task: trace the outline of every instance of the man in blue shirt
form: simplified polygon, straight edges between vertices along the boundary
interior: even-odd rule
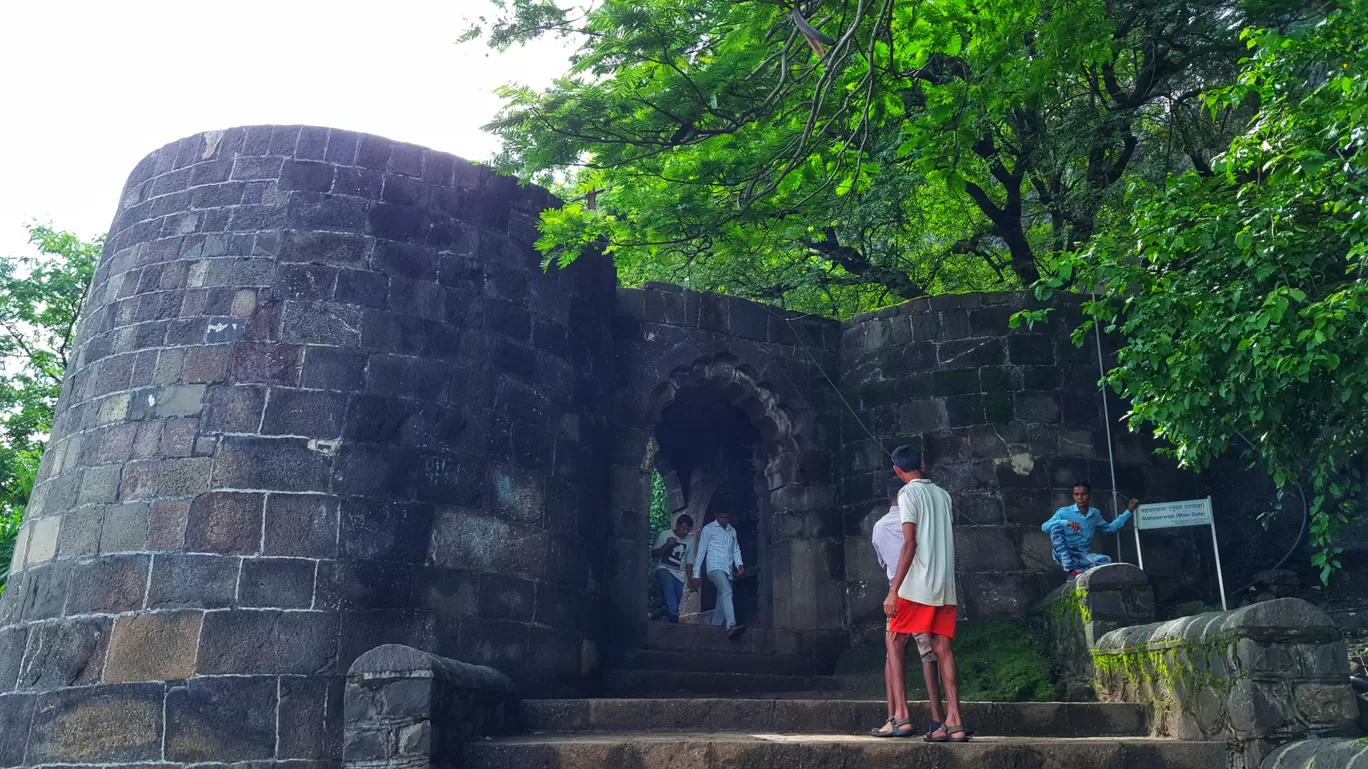
[[[1051,536],[1054,560],[1073,578],[1084,570],[1112,562],[1108,556],[1089,552],[1092,540],[1099,529],[1106,534],[1112,534],[1120,530],[1139,506],[1138,499],[1130,500],[1127,509],[1109,523],[1103,520],[1101,511],[1089,506],[1091,489],[1089,482],[1079,481],[1074,484],[1072,491],[1075,505],[1059,508],[1051,518],[1042,525],[1042,530]]]

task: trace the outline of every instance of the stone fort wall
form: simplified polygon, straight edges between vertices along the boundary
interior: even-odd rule
[[[341,754],[342,680],[350,663],[372,647],[394,642],[503,671],[531,696],[582,695],[600,691],[600,647],[638,644],[645,628],[645,538],[655,424],[679,396],[719,398],[746,415],[760,437],[766,616],[777,652],[833,657],[843,644],[877,633],[883,579],[867,543],[890,467],[879,445],[918,444],[970,523],[959,530],[964,607],[970,619],[1018,615],[1052,583],[1048,545],[1036,529],[1078,477],[1090,477],[1107,500],[1096,361],[1067,342],[1068,324],[1012,333],[1005,320],[1027,298],[1011,294],[924,299],[841,324],[670,286],[618,290],[610,262],[588,255],[566,270],[543,271],[535,247],[537,214],[556,200],[443,153],[335,129],[265,126],[197,134],[153,152],[130,175],[86,304],[51,437],[0,608],[0,765],[246,762],[334,765]],[[1118,483],[1137,494],[1183,482],[1118,433]]]

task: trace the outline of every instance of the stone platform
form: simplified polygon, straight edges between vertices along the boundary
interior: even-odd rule
[[[616,766],[638,769],[748,769],[752,767],[790,767],[794,769],[880,769],[913,766],[986,769],[1100,769],[1107,766],[1131,769],[1206,769],[1227,766],[1227,746],[1218,742],[1184,742],[1145,738],[978,738],[967,744],[928,744],[918,739],[882,739],[852,736],[720,733],[698,734],[599,733],[595,734],[525,736],[480,742],[467,746],[464,765],[469,769],[605,769]]]

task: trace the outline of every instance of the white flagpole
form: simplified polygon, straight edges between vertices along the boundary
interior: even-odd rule
[[[1218,578],[1218,584],[1220,591],[1223,611],[1228,611],[1225,587],[1224,586],[1223,576],[1216,530],[1214,523],[1214,511],[1211,504],[1211,498],[1207,497],[1208,508],[1208,512],[1215,556],[1215,560]]]

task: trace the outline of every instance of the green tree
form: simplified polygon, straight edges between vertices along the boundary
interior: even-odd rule
[[[7,570],[21,514],[32,490],[71,350],[76,323],[103,243],[103,237],[87,242],[70,232],[54,230],[49,226],[33,225],[28,228],[30,239],[39,256],[0,258],[0,397],[0,559],[0,567]]]
[[[1106,380],[1132,404],[1131,427],[1147,425],[1168,442],[1183,465],[1199,470],[1227,450],[1241,450],[1268,469],[1279,489],[1295,481],[1308,489],[1316,563],[1326,579],[1341,565],[1334,533],[1356,510],[1368,444],[1368,182],[1368,1],[1341,0],[1322,22],[1284,32],[1267,28],[1245,34],[1253,53],[1235,84],[1205,98],[1215,112],[1258,106],[1252,121],[1209,166],[1170,178],[1166,190],[1136,183],[1132,190],[1133,211],[1125,227],[1095,240],[1087,251],[1060,262],[1039,292],[1043,295],[1070,285],[1102,286],[1102,297],[1085,305],[1093,323],[1101,323],[1122,340],[1117,365]]]
[[[1112,221],[1128,175],[1158,180],[1171,170],[1208,169],[1211,155],[1229,139],[1227,114],[1207,115],[1196,98],[1205,88],[1232,83],[1244,48],[1237,31],[1250,23],[1282,29],[1302,17],[1295,0],[798,0],[605,0],[589,10],[563,8],[553,0],[505,0],[503,15],[468,32],[502,48],[547,35],[567,35],[581,42],[571,71],[544,91],[511,86],[503,90],[507,105],[490,127],[504,140],[498,167],[557,187],[569,205],[543,215],[541,249],[563,261],[600,242],[614,255],[625,281],[663,279],[816,311],[845,314],[929,293],[1031,284],[1052,253],[1073,251]]]

